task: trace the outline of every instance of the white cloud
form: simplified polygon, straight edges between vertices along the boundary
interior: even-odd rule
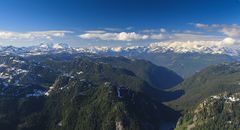
[[[146,33],[152,33],[157,32],[157,30],[153,29],[146,29],[141,32]]]
[[[86,33],[79,35],[80,38],[85,39],[93,39],[108,40],[125,41],[143,40],[150,38],[149,37],[148,35],[140,34],[138,34],[134,32],[122,32],[118,33],[104,32],[105,31],[101,32],[91,32],[87,31]]]
[[[132,30],[134,28],[131,26],[124,28],[127,30]]]
[[[168,31],[164,28],[159,28],[161,29],[145,29],[141,31],[144,33],[164,33]]]
[[[234,24],[230,25],[220,24],[205,24],[197,23],[192,25],[194,25],[194,26],[198,28],[205,29],[208,31],[213,32],[219,32],[226,36],[230,37],[239,38],[240,38],[240,25]]]
[[[160,30],[161,33],[165,33],[166,31],[166,29],[162,28]]]
[[[231,38],[226,38],[222,40],[206,40],[204,41],[200,40],[196,40],[190,41],[192,40],[180,41],[168,41],[152,43],[150,45],[151,48],[155,48],[157,46],[162,46],[170,48],[175,48],[175,50],[187,51],[192,50],[190,51],[203,50],[208,50],[208,46],[209,47],[217,49],[223,47],[230,47],[235,44],[236,44],[235,40]]]
[[[224,45],[234,45],[236,42],[236,40],[232,38],[228,37],[226,38],[222,41]]]
[[[149,29],[141,31],[141,33],[131,32],[124,32],[126,31],[118,32],[115,31],[115,32],[104,30],[97,30],[85,31],[85,33],[79,35],[80,38],[85,39],[95,39],[111,41],[111,40],[116,41],[130,41],[147,40],[159,40],[166,39],[168,36],[168,34],[166,34],[167,30],[163,28],[159,28],[161,29]]]
[[[144,40],[148,38],[150,36],[146,35],[137,34],[134,32],[129,33],[123,32],[122,32],[117,35],[117,39],[122,40],[120,41],[125,41],[140,40]]]
[[[174,33],[176,34],[172,34],[170,37],[171,40],[182,41],[190,41],[188,40],[193,41],[215,41],[223,39],[225,37],[221,36],[209,35],[200,34],[184,33]]]
[[[27,32],[18,32],[4,31],[0,31],[0,39],[10,40],[23,39],[37,39],[41,38],[46,39],[50,39],[54,37],[62,37],[67,33],[74,33],[70,31],[57,31],[53,30],[55,31],[43,31]]]
[[[200,45],[209,46],[230,46],[239,44],[239,41],[233,38],[229,37],[221,36],[212,35],[194,34],[190,34],[178,33],[170,36],[169,41],[174,42],[178,42],[178,45],[184,44],[182,45],[187,46]]]
[[[240,37],[240,26],[232,26],[228,27],[224,27],[219,31],[221,32],[228,36],[233,37]]]
[[[173,41],[159,42],[150,44],[154,47],[155,46],[166,46],[172,48],[170,47],[174,48],[178,48],[180,49],[184,47],[185,48],[198,48],[200,46],[208,47],[218,45],[222,44],[221,43],[221,41],[201,41],[195,40],[197,41]]]
[[[160,33],[161,34],[153,34],[149,37],[152,39],[159,40],[166,38],[166,36],[165,35]]]
[[[87,31],[84,32],[88,33],[96,33],[97,34],[106,33],[106,31],[102,30],[91,30]]]
[[[208,28],[209,26],[207,24],[197,23],[193,25],[195,25],[195,27],[200,28]]]
[[[103,28],[103,30],[108,31],[115,32],[128,31],[133,29],[133,27],[131,26],[123,28],[117,28],[109,27]]]

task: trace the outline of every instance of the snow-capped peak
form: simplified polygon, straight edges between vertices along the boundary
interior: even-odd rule
[[[53,48],[56,49],[69,49],[70,47],[68,44],[64,43],[55,43],[57,44],[53,44]]]
[[[48,48],[52,46],[51,44],[47,43],[42,43],[38,46],[41,48]]]
[[[177,53],[183,53],[192,52],[201,53],[220,54],[225,54],[233,56],[234,55],[239,55],[240,53],[240,49],[232,46],[233,45],[227,45],[222,41],[189,41],[185,42],[176,41],[172,42],[163,42],[153,43],[148,46],[149,49],[147,50],[150,52],[162,52],[171,51]]]

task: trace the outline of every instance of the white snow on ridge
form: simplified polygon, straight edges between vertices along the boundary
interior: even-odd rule
[[[57,49],[64,49],[69,48],[69,45],[67,44],[59,43],[55,43],[57,44],[53,44],[52,47],[52,48]]]
[[[1,67],[4,68],[9,67],[5,64],[0,64],[0,69]]]
[[[152,43],[146,46],[129,46],[123,47],[119,46],[115,47],[99,46],[95,46],[88,48],[75,48],[75,50],[81,52],[100,53],[114,52],[117,53],[126,52],[130,52],[145,53],[143,52],[150,53],[164,53],[168,52],[181,53],[189,53],[187,52],[194,53],[203,53],[208,54],[206,53],[213,54],[224,54],[232,56],[236,56],[240,55],[240,46],[234,46],[231,44],[226,44],[224,40],[222,41],[188,41],[184,42],[180,41],[174,41],[162,42]]]
[[[148,45],[144,46],[118,46],[114,47],[108,46],[92,46],[84,48],[80,47],[71,48],[68,44],[60,43],[43,43],[38,46],[34,46],[21,48],[11,47],[8,46],[7,52],[8,53],[18,54],[22,56],[35,55],[40,55],[50,53],[48,52],[55,53],[67,52],[72,53],[106,53],[110,52],[115,53],[126,53],[130,52],[143,53],[164,53],[168,52],[181,53],[199,53],[220,54],[224,54],[232,56],[239,56],[240,54],[240,46],[232,45],[234,44],[229,44],[229,40],[223,39],[225,40],[213,41],[185,41],[187,42],[179,41],[172,41],[160,42],[152,43]],[[3,51],[2,53],[6,54],[6,52]],[[3,48],[5,47],[0,47]],[[12,48],[14,49],[9,49]]]
[[[24,61],[14,59],[13,62],[15,63],[19,63],[24,64],[26,62]]]
[[[235,102],[240,101],[240,99],[238,95],[236,94],[234,94],[229,96],[223,95],[217,95],[211,96],[211,99],[215,99],[219,100],[220,99],[224,99],[227,103],[230,102]]]
[[[153,43],[148,46],[149,50],[149,52],[161,52],[172,51],[177,53],[181,53],[194,52],[201,53],[220,54],[225,54],[233,56],[235,55],[239,55],[240,53],[240,48],[233,48],[232,46],[224,44],[224,42],[222,41],[192,41],[182,42],[176,41],[178,42],[163,42]]]
[[[44,93],[45,96],[49,96],[52,91],[53,91],[54,87],[52,86],[48,88],[50,89],[48,91]]]

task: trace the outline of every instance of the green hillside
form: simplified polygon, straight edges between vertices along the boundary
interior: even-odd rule
[[[162,121],[171,121],[175,120],[180,116],[179,113],[160,103],[161,98],[166,92],[157,89],[151,86],[145,81],[137,76],[132,72],[128,70],[114,67],[106,63],[96,62],[86,59],[77,58],[69,61],[46,61],[44,66],[48,68],[52,68],[52,71],[57,73],[58,77],[50,87],[46,90],[45,95],[37,95],[26,93],[26,97],[24,94],[16,96],[8,95],[0,96],[0,124],[0,129],[17,130],[62,130],[71,129],[76,130],[80,129],[91,130],[100,129],[98,130],[124,129],[128,130],[133,129],[158,130]],[[18,91],[18,88],[14,88],[13,91]]]
[[[183,110],[193,106],[193,105],[206,98],[212,95],[218,94],[226,91],[229,92],[235,92],[239,90],[240,90],[239,84],[240,78],[240,64],[237,62],[233,63],[225,63],[208,67],[205,69],[197,73],[193,76],[187,79],[179,85],[178,85],[171,90],[172,91],[180,90],[184,90],[185,94],[178,99],[170,102],[169,105],[179,110]]]
[[[194,108],[189,110],[184,116],[179,119],[177,126],[174,130],[184,130],[188,129],[195,130],[236,130],[240,129],[239,123],[240,115],[240,104],[239,100],[240,96],[240,93],[231,94],[226,92],[224,93],[212,96],[204,100]]]

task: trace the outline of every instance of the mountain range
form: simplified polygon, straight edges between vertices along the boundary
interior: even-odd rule
[[[2,46],[0,48],[0,53],[3,55],[10,54],[19,55],[25,57],[33,55],[53,54],[62,53],[67,53],[74,54],[85,53],[102,55],[109,56],[121,56],[142,59],[148,60],[157,65],[166,67],[174,71],[178,74],[185,78],[190,76],[204,68],[210,65],[216,64],[224,62],[233,62],[239,60],[239,47],[231,47],[219,45],[211,44],[207,46],[199,42],[196,44],[193,42],[187,42],[183,44],[175,42],[170,42],[168,43],[153,43],[146,46],[137,46],[115,47],[111,47],[103,46],[99,47],[95,46],[85,47],[87,48],[75,47],[71,47],[67,44],[61,43],[43,43],[39,45],[27,47]]]
[[[107,46],[93,46],[82,48],[84,47],[70,47],[68,44],[64,43],[41,43],[40,45],[25,47],[4,46],[0,46],[0,50],[3,52],[22,54],[26,53],[27,56],[27,54],[31,54],[35,55],[39,53],[36,52],[56,51],[57,52],[61,50],[62,51],[82,52],[95,53],[148,53],[165,53],[169,52],[180,53],[194,53],[215,54],[223,54],[231,56],[239,56],[240,54],[240,49],[238,46],[234,47],[219,45],[214,44],[214,40],[212,44],[204,45],[204,42],[191,42],[189,41],[182,44],[182,42],[166,42],[154,43],[144,46],[119,46],[115,47]]]
[[[46,55],[27,57],[22,57],[11,55],[1,56],[0,61],[1,65],[0,70],[0,87],[1,85],[0,94],[0,129],[16,130],[14,129],[23,130],[33,130],[74,129],[138,129],[155,130],[161,128],[161,122],[171,121],[171,123],[181,115],[176,111],[161,103],[166,95],[172,94],[163,90],[163,89],[172,87],[182,81],[182,78],[173,72],[165,68],[156,66],[149,62],[142,60],[133,60],[120,57],[100,57],[92,55],[77,56],[67,60],[58,59],[54,60]],[[175,83],[171,85],[170,80],[166,80],[165,77],[160,77],[150,80],[152,75],[162,75],[164,71],[165,76],[169,75],[172,79],[176,79]],[[137,63],[139,65],[133,69],[128,67]],[[152,73],[151,70],[157,70]]]
[[[239,129],[239,82],[240,64],[238,61],[238,55],[219,54],[215,53],[191,51],[179,52],[158,50],[160,45],[150,45],[156,50],[151,52],[145,47],[128,47],[128,49],[118,48],[105,49],[94,47],[98,52],[91,48],[73,48],[66,44],[42,44],[38,46],[26,47],[1,47],[0,66],[0,128],[11,130],[44,130],[87,129],[93,130],[96,129],[115,129],[120,130],[127,129],[132,129],[155,130],[160,129],[165,130],[174,129],[178,130],[191,129]],[[177,74],[181,72],[190,76],[183,78]]]

